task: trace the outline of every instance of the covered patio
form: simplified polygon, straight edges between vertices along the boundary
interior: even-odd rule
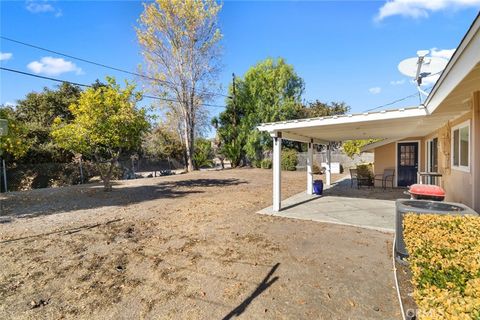
[[[332,183],[331,179],[330,156],[332,143],[339,141],[365,139],[380,139],[380,143],[386,143],[411,137],[423,136],[435,130],[448,120],[451,114],[432,114],[423,106],[367,113],[305,119],[261,124],[258,129],[269,133],[273,140],[273,157],[272,161],[273,173],[273,199],[271,211],[278,212],[282,211],[281,188],[281,160],[282,140],[287,140],[307,143],[308,147],[307,158],[306,183],[306,196],[313,196],[313,157],[314,145],[325,145],[327,150],[327,158],[325,178],[325,189],[331,188]],[[286,210],[292,209],[292,199],[288,199],[284,204]],[[296,199],[301,202],[308,199]]]
[[[346,177],[338,181],[333,183],[324,190],[323,196],[311,195],[303,192],[286,199],[282,203],[282,211],[275,211],[272,206],[261,210],[257,213],[296,219],[330,223],[365,228],[385,232],[394,232],[395,200],[399,198],[407,198],[408,196],[404,194],[404,189],[391,189],[383,190],[379,188],[351,188],[349,179]]]

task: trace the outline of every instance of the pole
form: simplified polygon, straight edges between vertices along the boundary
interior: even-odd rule
[[[236,126],[236,78],[234,73],[232,73],[232,79],[233,103],[233,123],[234,129]]]
[[[331,185],[331,143],[329,142],[327,146],[327,160],[326,177],[326,185],[329,186]]]
[[[273,169],[273,211],[278,212],[281,210],[281,154],[282,136],[280,131],[277,136],[273,137],[273,159],[272,163]]]
[[[307,162],[307,194],[312,196],[313,192],[313,143],[312,141],[308,143]]]

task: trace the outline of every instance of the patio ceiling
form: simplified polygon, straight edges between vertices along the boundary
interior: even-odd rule
[[[276,136],[281,131],[283,139],[305,142],[310,142],[312,138],[314,143],[325,143],[329,141],[340,141],[354,139],[367,139],[371,138],[380,139],[398,139],[415,136],[422,136],[427,134],[441,126],[447,119],[450,115],[428,115],[426,108],[422,106],[416,107],[368,113],[296,120],[272,123],[266,123],[259,126],[259,130],[269,132],[272,136]]]

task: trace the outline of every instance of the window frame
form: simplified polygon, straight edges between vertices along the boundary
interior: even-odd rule
[[[451,158],[450,156],[451,164],[451,168],[455,170],[466,172],[470,173],[471,161],[471,141],[472,141],[470,120],[467,120],[451,128],[451,135],[450,139],[451,147]],[[466,166],[461,165],[461,138],[460,131],[464,128],[468,128],[468,150],[467,161],[468,165]],[[454,131],[458,130],[459,139],[458,140],[458,165],[454,165]]]

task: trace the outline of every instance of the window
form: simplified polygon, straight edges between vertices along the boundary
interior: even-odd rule
[[[470,152],[470,122],[468,121],[452,128],[452,166],[453,168],[465,171],[469,171],[470,167],[470,158],[469,160]]]
[[[426,154],[427,152],[426,159],[427,159],[426,164],[427,164],[426,169],[427,172],[438,172],[438,139],[436,136],[435,138],[428,140],[427,141]]]

